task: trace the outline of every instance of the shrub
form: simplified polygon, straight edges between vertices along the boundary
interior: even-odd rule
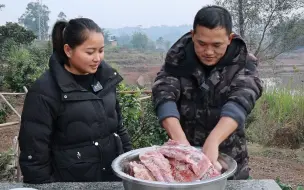
[[[123,118],[123,122],[127,129],[131,137],[132,143],[134,148],[138,148],[145,147],[153,145],[159,145],[166,141],[167,137],[165,130],[160,127],[158,120],[154,112],[151,100],[149,99],[143,100],[142,103],[139,99],[142,95],[140,89],[127,86],[124,84],[119,85],[119,91],[127,91],[134,90],[138,93],[131,94],[119,93],[119,99],[122,111]]]
[[[0,180],[3,181],[13,181],[14,179],[15,168],[11,165],[12,162],[14,157],[13,154],[13,153],[10,149],[9,151],[1,153],[0,154]]]
[[[40,58],[39,55],[39,51],[32,47],[28,48],[21,47],[19,48],[11,50],[7,58],[8,68],[5,73],[4,80],[5,85],[10,89],[14,91],[22,91],[23,86],[30,87],[35,80],[44,72],[47,67],[46,60],[45,56],[43,55],[43,51],[40,51]]]
[[[155,114],[151,99],[147,99],[142,101],[141,105],[142,109],[140,124],[139,128],[135,135],[134,135],[132,140],[135,145],[139,145],[141,147],[145,147],[155,145],[160,145],[164,143],[164,142],[168,140],[168,137],[166,132],[159,124],[157,116]]]
[[[0,102],[0,124],[3,123],[5,123],[7,114],[6,108],[3,102],[1,100]]]

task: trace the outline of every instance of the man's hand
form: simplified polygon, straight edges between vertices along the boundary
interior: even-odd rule
[[[222,167],[218,161],[219,149],[219,145],[233,133],[237,128],[238,124],[236,121],[229,117],[222,117],[219,121],[215,128],[213,129],[208,137],[205,142],[203,147],[203,151],[205,154],[210,160],[215,167],[220,171]]]
[[[209,158],[211,162],[215,167],[218,171],[221,171],[222,168],[221,164],[216,160],[218,160],[219,150],[218,151],[219,147],[219,146],[217,142],[213,142],[213,140],[211,139],[207,139],[205,143],[204,142],[203,150],[204,154]]]
[[[171,139],[176,141],[182,144],[190,145],[190,144],[187,139],[183,130],[178,119],[174,117],[170,117],[165,119],[162,121],[163,128],[164,127],[168,134]]]

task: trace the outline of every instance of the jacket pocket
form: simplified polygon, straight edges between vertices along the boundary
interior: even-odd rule
[[[102,143],[100,148],[103,156],[102,165],[102,167],[106,169],[106,171],[112,171],[111,165],[113,160],[123,153],[122,144],[121,140],[119,136],[115,134],[111,134],[107,143]]]
[[[60,181],[72,182],[91,181],[96,181],[100,179],[101,171],[101,157],[96,147],[93,145],[91,146],[85,146],[85,147],[54,151],[54,159],[56,167],[57,173],[58,171],[60,177]]]

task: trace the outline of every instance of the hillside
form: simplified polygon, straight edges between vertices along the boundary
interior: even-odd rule
[[[166,53],[146,52],[146,53],[128,50],[123,50],[116,52],[109,52],[106,56],[106,60],[112,64],[117,65],[119,68],[121,73],[124,77],[126,83],[131,84],[136,84],[137,79],[142,75],[144,78],[148,88],[149,88],[151,83],[154,79],[161,66],[164,62],[164,60]],[[279,78],[282,83],[287,85],[292,78],[292,86],[297,86],[300,84],[304,85],[303,83],[304,65],[304,48],[299,48],[297,50],[280,55],[277,59],[272,61],[272,63],[260,63],[259,68],[261,78],[271,78],[275,77]]]
[[[147,28],[135,27],[127,27],[115,29],[109,28],[105,29],[109,31],[111,35],[118,36],[127,35],[131,36],[134,32],[139,31],[144,32],[151,40],[156,41],[159,37],[163,37],[164,39],[169,41],[173,43],[185,33],[191,30],[192,26],[191,25],[171,26],[161,25],[163,26],[155,26]]]

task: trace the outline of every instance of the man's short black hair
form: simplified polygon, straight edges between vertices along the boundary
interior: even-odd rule
[[[199,10],[196,15],[194,21],[193,28],[194,32],[197,26],[197,25],[205,27],[211,29],[213,29],[217,27],[222,27],[226,29],[227,33],[227,35],[230,35],[232,31],[232,20],[231,15],[229,12],[229,11],[222,7],[214,5],[210,5],[212,6],[206,6]]]

